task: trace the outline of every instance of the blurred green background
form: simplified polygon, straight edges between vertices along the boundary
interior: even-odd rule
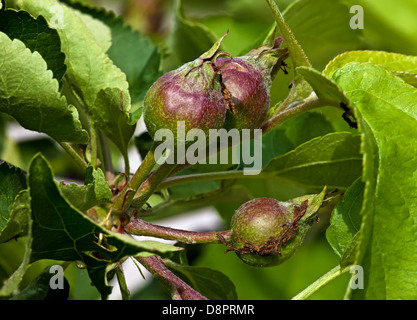
[[[381,0],[377,1],[355,0],[305,0],[301,1],[277,0],[280,9],[285,12],[284,17],[315,68],[321,71],[332,58],[345,51],[363,49],[383,50],[413,55],[417,55],[417,0]],[[321,221],[311,230],[305,243],[293,257],[282,265],[265,269],[258,269],[245,265],[232,253],[224,253],[224,247],[219,245],[197,246],[189,249],[189,260],[191,264],[223,271],[235,284],[239,299],[289,299],[336,265],[339,259],[328,244],[325,237],[325,231],[329,221],[330,211],[321,212]],[[265,1],[259,0],[182,0],[183,18],[190,24],[217,38],[229,30],[229,34],[224,41],[224,49],[235,56],[244,53],[261,43],[273,25],[273,17]],[[182,47],[180,57],[171,52],[183,42],[178,38],[184,30],[178,30],[177,3],[171,0],[82,0],[85,4],[102,6],[122,16],[127,23],[160,46],[165,58],[162,65],[165,71],[177,67],[185,57],[197,57],[199,52],[189,51],[195,47],[204,50],[204,39],[196,46]],[[57,177],[82,180],[81,174],[68,157],[58,146],[45,136],[31,140],[15,140],[6,129],[14,121],[0,113],[0,158],[26,170],[32,156],[41,150],[51,164]],[[282,201],[309,191],[271,182],[265,183],[252,180],[246,186],[252,196],[272,196]],[[86,271],[70,266],[65,273],[71,284],[70,299],[98,299],[99,294],[90,284]],[[0,245],[0,282],[7,278],[19,264],[23,253],[24,242],[20,240]],[[314,294],[310,299],[343,299],[349,279],[349,274],[345,274]],[[170,298],[158,282],[151,281],[138,292],[132,292],[132,297],[138,299],[163,299]],[[271,104],[279,103],[288,93],[288,78],[277,77],[271,90]],[[349,26],[349,20],[353,15],[348,11],[351,5],[361,5],[364,9],[364,30],[352,30]],[[333,130],[350,130],[339,118],[339,113],[325,109],[318,114],[325,117]],[[22,288],[47,265],[54,263],[50,261],[40,261],[33,264],[23,280]],[[224,228],[228,227],[230,216],[240,203],[236,202],[220,210],[224,219]],[[14,1],[6,1],[11,6]]]

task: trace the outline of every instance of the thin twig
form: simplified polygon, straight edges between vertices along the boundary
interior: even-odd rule
[[[102,158],[104,168],[107,182],[108,181],[113,181],[115,177],[114,172],[113,164],[107,139],[102,132],[99,132],[99,139],[101,148]]]
[[[300,104],[294,107],[287,109],[268,120],[263,126],[262,129],[263,134],[273,129],[280,124],[290,119],[302,114],[306,112],[320,107],[329,106],[333,106],[334,103],[324,100],[316,98]]]
[[[177,229],[161,226],[149,223],[144,221],[140,219],[135,219],[124,227],[124,230],[130,234],[134,235],[149,236],[161,238],[168,240],[174,240],[190,244],[203,243],[222,243],[219,237],[220,236],[227,239],[230,238],[230,230],[217,232],[200,232]]]
[[[113,208],[113,211],[116,212],[121,213],[128,209],[132,200],[134,195],[141,185],[146,179],[154,167],[156,163],[154,156],[154,152],[156,145],[154,144],[150,151],[147,154],[139,167],[129,182],[118,196],[115,201]]]
[[[90,122],[91,126],[90,127],[90,143],[91,159],[91,163],[95,170],[97,167],[97,152],[98,154],[97,147],[97,142],[98,144],[97,137],[97,131],[95,123],[91,118]]]
[[[205,173],[193,174],[178,176],[170,177],[166,179],[158,186],[157,190],[161,190],[163,189],[185,184],[196,182],[208,181],[217,180],[226,180],[244,178],[259,178],[261,175],[244,175],[244,173],[241,169],[237,171],[226,171]]]
[[[116,266],[116,273],[120,289],[123,301],[124,300],[129,300],[130,298],[130,293],[128,289],[124,273],[122,263],[120,262],[118,262]]]
[[[84,171],[87,169],[88,165],[87,163],[82,157],[72,146],[72,145],[66,142],[59,142],[60,146],[66,151],[82,170]]]
[[[127,210],[132,202],[134,196],[135,205],[134,203],[135,208],[140,208],[145,205],[147,201],[150,197],[157,189],[160,184],[165,180],[174,169],[178,165],[174,164],[169,164],[165,162],[153,172],[150,175],[146,180],[142,183],[137,191],[136,196],[133,192],[129,200],[123,207]]]
[[[170,289],[172,298],[175,300],[206,300],[208,299],[195,290],[169,270],[158,256],[151,256],[149,257],[135,257],[153,276],[159,280],[166,286]]]
[[[332,269],[317,280],[310,285],[308,287],[292,298],[292,300],[305,300],[321,288],[327,284],[341,275],[349,271],[351,266],[350,266],[342,268],[338,265]]]

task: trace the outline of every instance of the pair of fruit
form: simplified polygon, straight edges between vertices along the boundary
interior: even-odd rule
[[[149,90],[145,97],[144,104],[144,121],[152,138],[158,129],[169,129],[177,139],[177,125],[179,121],[185,123],[185,133],[194,128],[203,130],[207,134],[209,129],[256,129],[261,127],[267,117],[270,103],[269,91],[272,80],[277,70],[284,65],[284,61],[288,56],[288,49],[280,48],[283,38],[276,38],[272,45],[265,45],[252,50],[244,56],[233,58],[227,53],[218,50],[224,36],[216,42],[212,48],[197,59],[167,73],[158,79]]]

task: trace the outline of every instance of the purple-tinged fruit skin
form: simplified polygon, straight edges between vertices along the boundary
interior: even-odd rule
[[[154,137],[155,133],[158,129],[167,129],[174,133],[174,137],[176,137],[178,121],[184,121],[185,125],[185,133],[194,128],[200,129],[207,133],[209,129],[218,129],[223,127],[226,111],[226,107],[220,84],[209,62],[202,63],[201,60],[196,60],[166,74],[159,78],[151,87],[145,97],[144,106],[144,120],[151,137]]]
[[[270,96],[269,92],[273,79],[280,68],[285,65],[284,60],[289,56],[287,48],[280,48],[284,38],[278,37],[272,43],[266,44],[252,50],[243,56],[234,58],[218,58],[216,61],[216,66],[221,74],[223,88],[227,90],[230,96],[228,107],[228,111],[226,114],[225,129],[230,129],[235,128],[240,129],[257,129],[262,127],[268,115],[270,104]]]
[[[210,129],[260,129],[267,118],[270,103],[269,98],[269,91],[272,81],[273,70],[282,66],[283,61],[288,55],[288,50],[280,48],[282,38],[275,39],[272,44],[267,44],[252,50],[242,57],[233,58],[227,53],[217,51],[224,36],[214,44],[212,48],[197,59],[184,65],[177,69],[167,73],[156,81],[146,94],[144,102],[144,120],[149,133],[153,139],[159,129],[169,129],[174,135],[175,143],[179,143],[179,136],[177,130],[179,122],[183,122],[185,126],[185,133],[192,129],[201,129],[208,135]]]
[[[236,58],[220,58],[216,60],[216,65],[220,70],[222,77],[222,82],[226,89],[230,92],[233,105],[233,110],[229,110],[226,115],[225,128],[228,129],[234,128],[241,129],[255,129],[260,128],[267,116],[270,104],[269,97],[269,81],[265,81],[261,72],[254,67],[249,61],[238,57]]]

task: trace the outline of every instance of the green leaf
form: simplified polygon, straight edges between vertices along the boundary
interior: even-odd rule
[[[124,256],[137,254],[142,251],[165,253],[180,249],[173,246],[151,241],[137,241],[121,234],[111,232],[98,225],[71,205],[61,194],[57,185],[54,181],[51,170],[43,156],[37,155],[31,162],[28,179],[31,198],[32,214],[34,219],[33,234],[34,238],[32,260],[47,259],[70,261],[82,259],[87,251],[97,251],[102,254],[102,258],[112,262],[117,261]],[[103,234],[103,244],[99,245],[98,234]],[[106,242],[110,247],[105,247]]]
[[[34,0],[17,1],[19,6],[35,16],[43,15],[49,23],[56,18],[54,13],[49,9],[54,6],[62,13],[63,26],[57,30],[62,40],[62,50],[66,56],[67,71],[66,76],[71,86],[78,95],[102,132],[115,143],[125,157],[127,156],[127,145],[136,127],[128,125],[128,116],[131,106],[131,101],[129,93],[129,86],[125,75],[110,59],[99,45],[95,38],[74,10],[53,0],[38,1]]]
[[[332,125],[321,113],[313,112],[308,112],[287,121],[273,130],[267,133],[262,136],[262,156],[263,168],[274,158],[282,155],[293,150],[302,144],[314,138],[334,132],[334,129]]]
[[[360,63],[368,62],[383,66],[395,75],[401,78],[406,82],[414,86],[417,86],[417,57],[394,53],[379,51],[364,50],[362,51],[355,51],[347,52],[337,56],[331,61],[328,64],[323,72],[325,74],[329,77],[332,77],[333,73],[347,64],[351,62],[362,62]]]
[[[295,37],[289,26],[285,20],[279,9],[277,4],[272,0],[267,0],[268,5],[269,5],[276,22],[281,34],[285,41],[283,45],[289,48],[290,56],[293,62],[294,67],[305,66],[310,67],[311,65],[309,60],[298,42]]]
[[[313,139],[301,145],[294,150],[284,155],[274,158],[262,171],[265,176],[270,178],[288,182],[309,190],[321,190],[323,185],[327,185],[329,189],[345,189],[349,186],[361,175],[362,169],[362,157],[359,150],[360,142],[360,135],[352,134],[344,132],[334,133]]]
[[[354,265],[356,260],[357,255],[360,236],[360,232],[357,232],[353,237],[349,243],[340,259],[340,267],[342,268]]]
[[[323,72],[325,74],[329,77],[332,77],[334,73],[350,62],[359,62],[361,63],[368,62],[386,67],[388,71],[397,72],[402,72],[417,73],[417,57],[401,54],[382,51],[363,50],[361,51],[350,51],[339,55],[330,61]]]
[[[157,253],[161,255],[183,249],[166,244],[153,241],[137,241],[127,236],[109,231],[97,224],[70,204],[63,196],[53,178],[52,171],[43,156],[37,154],[32,161],[29,170],[28,181],[31,200],[33,223],[33,240],[31,261],[46,259],[69,261],[82,260],[86,265],[93,282],[105,298],[109,293],[109,288],[106,283],[105,275],[111,264],[126,256],[141,254],[150,254]]]
[[[336,0],[303,0],[295,1],[281,14],[277,5],[271,0],[267,0],[281,33],[285,40],[284,45],[288,47],[293,64],[289,67],[294,69],[294,82],[289,95],[286,100],[285,104],[287,105],[292,102],[307,98],[311,92],[311,88],[303,79],[299,77],[297,68],[301,66],[310,67],[313,65],[317,68],[322,69],[328,61],[336,55],[347,50],[358,49],[361,45],[361,30],[352,30],[349,25],[350,14],[349,9],[342,1]],[[323,23],[317,23],[318,16]],[[323,12],[323,8],[327,8]]]
[[[283,16],[279,9],[277,4],[272,0],[266,0],[271,10],[275,20],[280,33],[284,39],[283,46],[287,47],[290,54],[290,58],[292,62],[292,68],[294,71],[291,90],[285,101],[282,103],[287,105],[292,102],[301,100],[308,97],[311,92],[311,88],[308,84],[303,78],[298,76],[296,67],[303,66],[311,67],[311,64],[305,53],[303,49],[298,42],[291,30],[289,26],[285,21]]]
[[[125,93],[117,88],[106,88],[98,92],[96,99],[91,107],[97,125],[103,132],[107,136],[116,144],[126,159],[127,157],[127,152],[128,144],[135,130],[135,126],[129,124],[129,116],[120,109],[115,108],[116,104],[122,105],[121,100],[125,102],[130,99],[129,95],[125,95]]]
[[[262,165],[264,169],[271,160],[292,151],[301,145],[315,138],[326,135],[335,131],[331,123],[324,117],[322,113],[314,112],[308,112],[287,121],[271,131],[262,136]],[[284,181],[278,178],[278,181],[274,178],[261,177],[258,179],[238,179],[237,184],[245,187],[252,197],[267,197],[276,198],[283,201],[290,198],[293,198],[301,194],[305,194],[305,191],[294,186],[292,181]],[[229,210],[233,213],[238,206]],[[317,186],[317,191],[323,186]],[[223,203],[220,207],[224,207]]]
[[[311,218],[315,217],[319,210],[321,208],[325,205],[324,201],[327,191],[327,186],[324,186],[324,188],[322,188],[321,192],[317,194],[308,195],[304,195],[290,200],[290,202],[294,203],[295,204],[300,205],[306,200],[308,200],[308,206],[305,212],[300,221],[311,220]]]
[[[131,111],[129,115],[129,124],[133,125],[134,124],[138,122],[141,117],[143,112],[144,106],[143,101],[142,101],[132,105]]]
[[[204,25],[190,21],[184,16],[184,13],[181,0],[176,0],[176,14],[172,31],[167,41],[167,53],[163,60],[163,70],[168,71],[177,68],[186,63],[194,60],[211,48],[218,38],[206,27]],[[226,28],[223,33],[226,33]]]
[[[58,34],[56,30],[49,27],[44,18],[40,16],[36,19],[34,18],[28,13],[24,11],[6,10],[0,12],[0,31],[5,33],[10,39],[20,39],[32,52],[36,51],[41,54],[41,55],[47,64],[49,70],[53,72],[54,78],[60,81],[65,73],[66,71],[65,56],[61,51],[61,42]]]
[[[186,266],[178,264],[172,261],[166,261],[166,266],[178,274],[197,291],[206,297],[211,300],[236,300],[237,296],[234,284],[226,275],[219,271],[208,268],[191,266]]]
[[[385,68],[367,63],[350,63],[334,73],[333,78],[339,85],[358,109],[360,129],[363,135],[364,171],[363,176],[365,184],[364,200],[361,212],[362,220],[356,264],[362,265],[367,276],[365,290],[352,293],[354,297],[373,299],[415,299],[417,295],[417,267],[414,262],[417,258],[417,228],[414,222],[417,217],[416,171],[417,165],[416,141],[417,133],[416,121],[417,117],[417,90],[389,72]],[[373,155],[378,150],[377,158]]]
[[[26,189],[18,194],[12,208],[12,214],[6,229],[0,234],[0,243],[8,240],[15,236],[24,234],[27,235],[25,242],[25,250],[22,261],[19,266],[7,280],[5,281],[0,289],[0,297],[6,297],[11,295],[18,287],[29,266],[31,254],[32,236],[31,228],[32,224],[29,193]]]
[[[20,191],[26,188],[26,177],[23,171],[18,168],[12,166],[5,162],[1,162],[0,165],[0,236],[7,225],[12,214],[12,208],[16,197]]]
[[[344,111],[341,118],[348,124],[350,128],[356,128],[357,126],[356,121],[354,117],[353,111],[353,107],[350,101],[336,83],[331,79],[325,75],[316,70],[312,68],[304,67],[298,67],[297,70],[299,74],[303,76],[304,80],[307,81],[314,91],[316,95],[322,102],[327,104],[330,106],[337,107]]]
[[[312,68],[304,67],[298,67],[297,70],[311,86],[316,94],[318,98],[324,101],[328,101],[329,105],[340,106],[340,103],[344,103],[346,106],[350,105],[350,102],[343,92],[334,81],[327,77],[327,76]]]
[[[23,190],[18,193],[14,200],[10,216],[4,228],[0,233],[0,243],[6,242],[14,238],[27,235],[30,228],[28,221],[28,214],[30,218],[30,199],[29,195],[28,190]]]
[[[112,34],[110,28],[106,24],[90,15],[85,13],[80,10],[73,10],[83,22],[88,29],[92,34],[100,47],[104,52],[108,52],[108,51],[112,44]],[[59,1],[64,3],[66,1]]]
[[[66,99],[58,91],[58,84],[57,80],[52,78],[52,72],[48,71],[46,64],[42,57],[36,52],[32,53],[20,40],[16,39],[12,41],[4,33],[0,32],[0,62],[1,60],[0,71],[0,112],[4,112],[15,118],[21,125],[27,129],[42,132],[47,134],[56,140],[61,141],[85,143],[88,141],[88,135],[86,131],[82,129],[76,108],[67,104]]]
[[[352,16],[349,11],[349,8],[344,1],[336,0],[299,0],[293,2],[283,13],[286,22],[290,27],[299,44],[305,52],[313,66],[321,70],[326,65],[330,59],[343,52],[360,48],[362,44],[361,38],[363,33],[361,29],[351,29],[349,22]],[[318,23],[318,19],[322,22]],[[307,63],[302,65],[307,66]],[[301,66],[301,64],[296,65]]]
[[[50,271],[51,266],[48,266],[26,287],[16,295],[11,298],[11,300],[67,300],[69,295],[70,287],[68,280],[64,277],[63,289],[52,289],[50,285],[50,280],[53,275]]]
[[[85,212],[93,206],[111,202],[112,193],[108,183],[105,178],[104,174],[100,168],[94,170],[92,167],[88,167],[86,173],[86,184],[81,186],[75,183],[65,184],[61,181],[60,188],[63,195],[70,203],[80,211]]]
[[[329,243],[338,256],[342,257],[346,250],[349,246],[360,228],[361,220],[360,210],[361,211],[363,199],[364,184],[359,178],[349,187],[343,196],[342,200],[338,203],[331,215],[330,225],[326,231],[326,237]]]
[[[285,39],[288,40],[286,34],[290,32],[297,42],[295,48],[300,47],[303,52],[293,49],[299,57],[299,62],[295,66],[291,65],[291,58],[285,61],[290,64],[288,69],[296,71],[296,74],[290,96],[287,100],[290,103],[294,101],[298,101],[309,96],[311,89],[304,81],[297,76],[298,72],[296,68],[300,66],[307,66],[311,65],[320,70],[337,54],[341,53],[347,50],[353,50],[362,48],[362,30],[352,30],[349,25],[350,16],[349,9],[341,0],[300,0],[294,1],[282,12],[282,16],[277,18],[282,24],[282,18],[288,26],[282,28],[291,29],[287,32],[280,30]],[[272,101],[281,101],[286,97],[281,93],[285,93],[289,83],[279,80],[274,82],[271,92]],[[275,24],[271,27],[268,37],[274,32]],[[305,63],[303,56],[308,57],[309,64]],[[255,43],[260,46],[266,40],[262,38],[262,42]],[[319,16],[322,23],[316,23]],[[279,2],[282,7],[284,6]]]
[[[124,23],[122,17],[117,17],[113,12],[98,8],[89,7],[80,3],[68,0],[64,0],[63,2],[85,14],[89,15],[105,24],[110,30],[112,43],[107,53],[110,58],[126,75],[129,86],[129,90],[133,104],[142,101],[147,91],[150,87],[163,73],[160,69],[161,57],[158,46],[152,44],[148,38],[142,36],[140,33]],[[141,117],[139,116],[133,124]]]
[[[363,269],[370,270],[371,258],[372,241],[371,241],[373,229],[374,209],[374,198],[376,191],[376,178],[378,174],[379,166],[379,149],[373,132],[366,120],[360,115],[360,111],[356,108],[355,112],[358,117],[359,129],[363,133],[362,140],[361,151],[364,155],[363,172],[362,180],[365,182],[364,199],[362,203],[361,214],[362,218],[361,227],[355,238],[355,256],[352,265],[360,261]],[[384,299],[385,293],[384,286],[383,273],[376,269],[372,274],[367,272],[364,281],[368,282],[371,276],[376,284],[380,280],[382,284],[375,292],[377,297]],[[364,299],[368,293],[364,290],[357,290],[353,291],[348,289],[346,296],[352,299]],[[374,256],[378,256],[378,248],[373,247]]]

